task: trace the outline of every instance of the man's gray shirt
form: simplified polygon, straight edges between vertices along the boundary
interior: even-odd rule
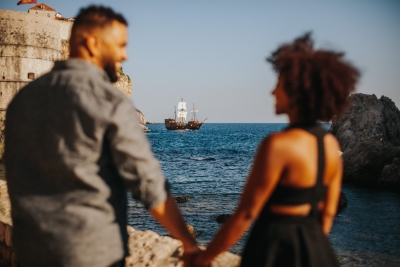
[[[85,60],[71,59],[67,61],[57,62],[51,72],[30,83],[17,94],[8,107],[6,121],[5,159],[7,179],[12,206],[13,230],[13,245],[21,266],[91,266],[108,266],[124,257],[127,252],[126,213],[126,189],[130,190],[133,196],[150,209],[166,200],[168,190],[158,162],[154,157],[147,139],[139,123],[136,111],[129,99],[111,84],[107,75],[103,70]]]

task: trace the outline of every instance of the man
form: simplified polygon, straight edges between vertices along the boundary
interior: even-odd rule
[[[158,162],[153,155],[149,144],[139,124],[135,109],[128,99],[111,84],[118,79],[121,62],[127,59],[127,21],[108,7],[91,6],[80,11],[72,28],[70,46],[71,59],[56,63],[51,72],[30,83],[17,94],[8,107],[6,122],[5,160],[10,198],[12,203],[13,233],[13,243],[20,266],[54,266],[89,267],[123,266],[127,250],[126,212],[127,208],[126,189],[130,190],[135,198],[141,200],[155,218],[170,231],[172,235],[182,241],[186,256],[197,251],[196,243],[190,235],[174,201],[169,192]]]

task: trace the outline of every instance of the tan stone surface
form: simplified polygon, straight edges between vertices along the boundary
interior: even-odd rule
[[[128,76],[124,74],[122,74],[119,78],[119,79],[115,84],[114,82],[115,87],[116,87],[121,91],[122,91],[129,99],[132,92],[133,85],[132,82]]]
[[[183,263],[179,259],[183,252],[182,243],[178,240],[165,236],[161,236],[151,231],[137,231],[130,227],[128,227],[129,239],[129,248],[131,255],[126,258],[126,267],[145,267],[149,266],[156,267],[170,267],[174,266],[179,267],[183,267]],[[224,252],[213,262],[212,267],[234,267],[239,266],[241,258],[234,254],[228,252]]]
[[[128,244],[131,255],[126,258],[126,267],[183,267],[183,263],[179,259],[183,252],[182,245],[180,241],[167,236],[160,236],[154,232],[150,231],[135,231],[132,227],[128,227],[129,239]],[[8,248],[12,246],[11,242],[12,228],[10,212],[11,208],[8,198],[7,189],[4,172],[4,165],[0,163],[0,204],[5,208],[5,212],[0,214],[0,246],[3,240]],[[239,266],[241,258],[235,254],[224,252],[213,262],[212,267],[235,267]],[[12,257],[7,261],[15,261],[15,255],[11,255],[12,248],[9,252],[3,251],[5,253],[9,253]],[[1,248],[0,249],[6,249],[5,247]]]
[[[10,225],[12,225],[11,218],[11,205],[9,199],[7,187],[7,184],[5,180],[5,171],[4,164],[0,162],[0,221],[1,221]]]

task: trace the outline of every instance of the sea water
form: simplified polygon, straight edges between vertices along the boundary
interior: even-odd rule
[[[207,123],[198,131],[183,130],[175,131],[167,131],[163,124],[148,125],[150,130],[146,132],[155,155],[159,159],[163,171],[170,185],[174,196],[190,197],[190,201],[178,205],[187,223],[192,225],[200,234],[197,238],[200,245],[207,245],[221,225],[216,220],[217,215],[233,213],[237,205],[253,160],[255,152],[260,141],[271,133],[284,129],[286,124],[273,123],[253,124],[239,124]],[[330,239],[342,266],[400,266],[400,193],[362,188],[345,184],[342,189],[348,200],[348,206],[336,218],[330,235]],[[163,235],[168,235],[167,231],[151,218],[140,203],[129,198],[128,223],[136,229],[141,230],[151,230]],[[244,246],[248,232],[230,251],[240,254]]]

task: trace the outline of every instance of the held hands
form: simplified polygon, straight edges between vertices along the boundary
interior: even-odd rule
[[[180,259],[183,261],[183,266],[186,267],[194,267],[194,259],[199,252],[200,252],[200,248],[196,246],[184,247],[184,251],[183,254]]]
[[[196,254],[194,260],[194,266],[197,267],[211,267],[211,261],[206,259],[206,251],[203,250]]]
[[[185,250],[183,255],[182,255],[181,259],[184,263],[184,267],[211,267],[211,261],[206,260],[205,255],[205,251],[200,249],[197,246],[197,250]]]

